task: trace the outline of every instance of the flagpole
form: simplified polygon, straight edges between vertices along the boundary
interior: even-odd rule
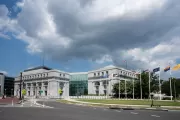
[[[141,101],[142,99],[142,87],[141,74],[141,69],[140,71],[140,90],[141,94],[140,92],[141,96]]]
[[[119,79],[119,100],[120,98],[120,77]]]
[[[106,76],[106,100],[107,98],[108,91],[107,78],[107,74]]]
[[[149,71],[149,97],[151,100],[151,96],[150,93],[151,95],[150,83],[151,80],[150,75],[150,69]]]
[[[159,69],[159,89],[160,99],[161,101],[161,88],[160,77],[160,73],[161,71]],[[159,68],[160,68],[160,67],[159,66]]]
[[[171,67],[170,69],[170,73],[169,71],[170,75],[170,82],[169,80],[170,84],[170,90],[171,100],[172,102],[172,84],[171,86],[172,82],[171,76],[172,78],[171,73]]]
[[[126,82],[126,78],[125,80],[125,97],[127,100],[127,93]]]
[[[135,78],[133,76],[133,100],[134,98],[134,80]]]

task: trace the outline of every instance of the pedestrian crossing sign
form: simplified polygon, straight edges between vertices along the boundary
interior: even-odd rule
[[[59,94],[62,94],[62,90],[60,88],[58,91]]]

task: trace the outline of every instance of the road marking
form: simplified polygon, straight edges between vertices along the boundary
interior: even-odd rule
[[[117,112],[122,112],[119,110],[114,110]]]
[[[133,114],[137,114],[139,113],[133,112],[130,113]]]
[[[105,112],[107,109],[104,109]]]
[[[95,107],[94,109],[96,109]]]
[[[159,117],[161,116],[155,115],[150,115],[153,117]]]

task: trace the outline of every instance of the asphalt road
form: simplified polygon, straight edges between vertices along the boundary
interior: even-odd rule
[[[55,108],[34,108],[16,107],[12,108],[8,107],[0,107],[0,120],[168,120],[172,119],[175,120],[179,120],[180,118],[180,112],[173,111],[169,112],[164,111],[155,111],[127,110],[119,110],[121,111],[95,107],[80,106],[74,105],[70,105],[54,102],[46,102],[45,105],[52,106]]]

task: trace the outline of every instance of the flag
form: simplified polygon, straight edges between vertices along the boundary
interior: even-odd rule
[[[174,66],[172,70],[176,70],[180,69],[180,64],[179,64],[175,66]]]
[[[166,66],[168,67],[164,68],[164,72],[166,72],[170,70],[170,66]]]
[[[153,71],[154,73],[160,71],[160,67],[153,69]]]

